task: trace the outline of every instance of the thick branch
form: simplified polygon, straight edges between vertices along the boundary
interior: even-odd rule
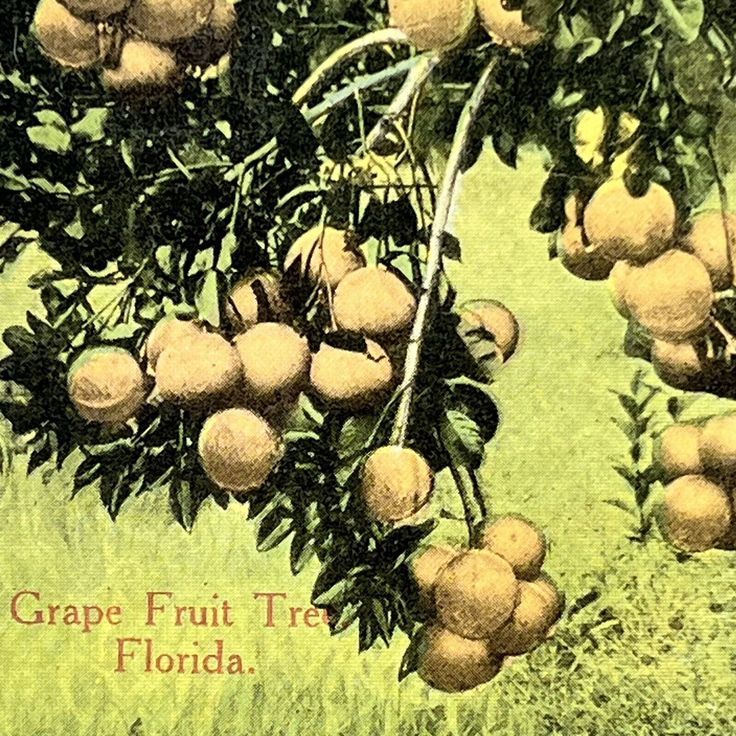
[[[322,62],[317,67],[295,92],[292,98],[295,105],[302,106],[330,77],[342,64],[346,63],[367,50],[375,46],[409,44],[408,37],[401,31],[394,28],[386,28],[377,31],[371,32],[346,44],[335,51]]]
[[[441,60],[442,56],[438,53],[422,57],[421,61],[409,72],[403,85],[397,94],[386,112],[366,137],[364,149],[369,151],[381,142],[390,131],[395,121],[403,116],[412,104],[415,97],[421,91],[432,72]]]
[[[494,79],[497,62],[495,58],[485,69],[465,106],[456,130],[438,200],[429,243],[427,264],[416,316],[407,349],[404,378],[400,388],[401,400],[398,408],[391,442],[403,446],[406,442],[408,428],[425,334],[429,321],[430,312],[439,280],[442,262],[442,242],[455,198],[463,161],[468,145],[472,128],[484,99]]]

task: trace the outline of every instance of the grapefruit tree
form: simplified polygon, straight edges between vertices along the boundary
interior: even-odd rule
[[[551,236],[551,252],[574,274],[593,281],[611,278],[617,307],[628,321],[626,352],[652,361],[664,380],[730,395],[734,348],[733,231],[722,179],[733,161],[736,14],[727,0],[252,0],[40,0],[10,0],[5,9],[13,30],[0,38],[0,127],[0,214],[4,219],[0,266],[5,267],[36,239],[50,264],[29,283],[40,295],[44,310],[5,332],[3,413],[30,449],[29,471],[47,462],[76,462],[74,494],[94,485],[113,519],[131,496],[167,492],[174,517],[190,529],[204,501],[245,503],[262,551],[289,542],[293,573],[317,558],[314,604],[327,608],[335,633],[358,623],[362,650],[400,629],[414,638],[401,674],[415,669],[443,690],[467,689],[496,676],[501,658],[539,645],[561,612],[562,597],[540,571],[546,542],[535,526],[515,517],[492,526],[477,472],[499,420],[488,384],[517,348],[520,327],[508,309],[491,299],[458,306],[442,265],[462,253],[448,225],[460,178],[487,142],[506,165],[515,166],[520,146],[533,143],[547,152],[548,177],[531,217],[532,227]],[[429,512],[435,476],[448,468],[464,505],[470,550],[447,551],[431,565],[418,566],[416,552],[437,522]],[[714,186],[721,195],[721,212],[693,216]]]

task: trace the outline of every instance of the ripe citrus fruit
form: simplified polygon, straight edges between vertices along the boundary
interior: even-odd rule
[[[544,642],[550,629],[560,617],[563,609],[563,598],[556,586],[549,578],[543,576],[531,581],[520,581],[518,602],[510,619],[490,640],[490,648],[499,654],[510,655],[519,655],[529,652]]]
[[[205,406],[232,396],[242,388],[242,366],[236,349],[223,336],[207,333],[202,334],[171,343],[159,357],[156,366],[156,383],[159,393],[163,399],[181,404],[195,406]]]
[[[484,548],[504,558],[512,567],[517,578],[527,580],[531,580],[537,578],[543,565],[546,554],[546,541],[542,532],[535,526],[524,519],[513,516],[505,516],[496,520],[484,530],[482,543]]]
[[[146,396],[146,387],[143,372],[134,357],[127,351],[115,348],[98,348],[85,351],[70,367],[67,385],[70,398],[80,415],[88,421],[109,424],[124,422],[133,417],[144,403]]]
[[[581,226],[568,223],[563,228],[558,238],[557,245],[557,253],[560,261],[567,271],[578,278],[590,281],[601,281],[607,279],[614,266],[614,262],[587,248],[584,239],[584,232]]]
[[[370,516],[379,521],[387,523],[400,521],[414,515],[428,503],[433,489],[434,481],[433,473],[425,459],[412,449],[395,446],[386,446],[374,450],[367,458],[362,469],[360,485],[361,498]]]
[[[294,243],[288,252],[284,262],[284,273],[294,270],[304,279],[313,285],[321,283],[334,290],[347,274],[365,266],[365,258],[356,246],[356,238],[354,233],[330,227],[316,226],[299,237]]]
[[[667,342],[660,340],[655,340],[652,346],[651,355],[652,365],[659,378],[666,384],[675,388],[696,390],[703,385],[707,364],[705,344],[693,342]]]
[[[507,10],[504,6],[504,0],[478,0],[477,5],[481,23],[494,42],[500,45],[519,48],[534,46],[544,39],[546,32],[546,27],[536,27],[524,21],[522,10]]]
[[[487,639],[493,636],[510,618],[516,605],[519,587],[511,565],[500,556],[487,550],[470,550],[456,556],[441,572],[435,584],[435,603],[438,621],[446,628],[460,636],[471,639]]]
[[[481,330],[488,334],[493,340],[504,360],[508,360],[513,355],[517,348],[520,335],[520,329],[519,324],[514,314],[500,302],[493,300],[473,300],[464,303],[460,308],[460,315],[467,328],[463,327],[463,331],[467,333],[467,329],[474,330]]]
[[[709,274],[700,260],[693,255],[677,250],[671,250],[642,266],[631,266],[625,278],[626,305],[630,308],[633,317],[657,339],[676,342],[683,341],[701,333],[708,324],[714,300],[714,294]]]
[[[246,392],[258,402],[275,403],[288,398],[293,398],[305,388],[309,382],[311,355],[307,341],[288,325],[272,322],[264,322],[254,326],[246,332],[236,337],[234,343],[241,360]]]
[[[700,552],[713,548],[730,530],[732,515],[731,503],[728,495],[722,487],[702,476],[696,475],[687,475],[675,480],[667,486],[660,514],[660,525],[664,537],[677,548],[687,552]]]
[[[682,247],[697,256],[705,265],[711,277],[714,289],[718,291],[729,289],[733,286],[734,277],[732,259],[736,254],[736,213],[723,213],[719,211],[704,211],[694,218],[689,233],[683,238]]]
[[[654,447],[654,462],[668,481],[686,475],[698,475],[702,473],[703,468],[700,456],[699,446],[701,434],[701,430],[698,426],[686,424],[675,424],[668,427],[657,436]]]
[[[389,0],[388,5],[391,23],[403,31],[414,45],[420,50],[453,48],[463,42],[475,26],[475,0]]]
[[[385,350],[374,342],[367,339],[365,349],[359,351],[340,348],[324,343],[313,357],[310,372],[310,381],[312,389],[323,401],[333,407],[355,410],[367,409],[379,405],[387,398],[394,384],[394,374],[390,360]]]
[[[289,314],[288,308],[281,296],[280,279],[276,274],[265,271],[259,271],[239,281],[230,292],[226,306],[226,315],[232,327],[241,332],[246,331],[260,322],[271,321],[287,321]]]
[[[345,331],[361,334],[374,339],[390,336],[409,329],[415,316],[417,304],[416,299],[405,283],[397,275],[380,267],[364,267],[349,273],[339,284],[334,295],[333,306],[335,319],[339,327]]]
[[[184,341],[189,338],[195,338],[203,333],[203,329],[199,325],[192,321],[169,316],[162,319],[154,326],[146,342],[145,353],[150,371],[154,371],[159,357],[168,346]]]
[[[631,264],[626,261],[618,261],[614,265],[609,276],[609,291],[613,305],[618,313],[627,320],[631,318],[631,311],[627,302],[627,296],[626,287],[627,279],[631,270]]]
[[[131,0],[62,0],[62,2],[73,14],[84,18],[88,17],[97,20],[104,20],[113,15],[120,13],[130,5]]]
[[[422,680],[432,687],[441,691],[452,693],[470,690],[491,680],[500,672],[503,657],[493,654],[487,641],[465,639],[437,625],[429,626],[421,634],[420,655],[417,673]]]
[[[242,408],[230,408],[212,415],[204,423],[198,442],[198,450],[201,463],[208,477],[218,486],[234,493],[245,493],[260,488],[278,463],[282,452],[279,438],[267,422],[257,414]]]
[[[412,576],[419,592],[421,606],[425,611],[430,612],[434,610],[434,585],[441,571],[457,554],[457,550],[447,545],[431,545],[415,556],[411,563]]]
[[[663,187],[655,183],[650,184],[648,191],[639,198],[630,194],[622,177],[606,181],[595,193],[585,209],[583,222],[585,233],[591,248],[603,257],[613,261],[625,259],[637,262],[646,262],[660,255],[671,246],[675,234],[676,210],[672,197]]]
[[[172,86],[179,80],[181,71],[174,53],[169,49],[144,40],[130,39],[123,43],[117,66],[103,68],[101,77],[103,85],[110,91],[124,93],[162,90]]]
[[[90,68],[100,61],[102,54],[100,37],[96,24],[76,17],[66,7],[56,0],[40,0],[34,16],[32,31],[43,52],[54,61],[63,66],[78,69]]]
[[[736,414],[731,413],[709,419],[703,427],[700,435],[699,450],[701,461],[706,472],[716,475],[725,476],[731,476],[736,475]]]

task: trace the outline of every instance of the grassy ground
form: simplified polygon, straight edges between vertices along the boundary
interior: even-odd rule
[[[530,234],[526,218],[542,179],[538,158],[528,155],[517,173],[501,168],[486,156],[466,179],[456,227],[464,245],[464,264],[452,268],[462,298],[493,296],[509,304],[525,326],[521,350],[504,371],[496,387],[503,414],[502,430],[490,449],[484,475],[496,511],[518,511],[539,521],[553,541],[548,566],[573,603],[586,595],[597,600],[564,620],[553,643],[509,665],[492,685],[456,698],[429,692],[414,676],[398,686],[395,675],[404,644],[358,657],[354,635],[331,639],[323,628],[290,627],[280,607],[276,628],[264,628],[264,604],[253,599],[253,592],[286,592],[289,605],[307,607],[313,569],[292,580],[284,552],[257,555],[252,532],[239,509],[207,508],[190,536],[166,520],[164,499],[143,498],[128,506],[114,526],[89,492],[68,504],[69,474],[46,478],[42,470],[26,480],[20,461],[6,476],[0,502],[0,660],[4,673],[0,697],[0,733],[10,736],[38,734],[141,735],[340,734],[527,735],[549,734],[610,736],[732,734],[736,711],[733,694],[736,683],[736,559],[725,552],[711,552],[682,564],[656,539],[642,547],[626,540],[629,518],[605,501],[627,492],[610,467],[610,456],[626,451],[625,441],[609,421],[617,406],[609,388],[626,389],[636,365],[619,353],[623,324],[608,303],[605,286],[577,282],[547,260],[545,238]],[[115,639],[120,636],[154,637],[161,651],[204,651],[219,636],[256,671],[240,677],[115,673]],[[11,624],[8,600],[24,587],[40,591],[44,603],[121,603],[124,623],[85,634],[73,627]],[[146,592],[172,590],[179,604],[207,605],[215,592],[232,603],[235,625],[226,630],[144,626]],[[18,320],[33,301],[21,284],[35,264],[24,260],[0,281],[3,305],[0,327]],[[440,533],[451,538],[461,532],[448,521]],[[719,408],[704,398],[693,412]]]

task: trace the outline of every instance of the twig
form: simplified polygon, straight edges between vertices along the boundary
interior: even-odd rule
[[[439,64],[442,58],[440,54],[435,53],[424,57],[408,74],[404,83],[386,112],[366,137],[364,149],[371,150],[382,141],[389,132],[395,121],[401,117],[411,105],[427,81],[435,67]]]
[[[479,503],[473,480],[473,472],[465,467],[457,467],[450,461],[449,468],[460,497],[464,511],[465,521],[468,531],[468,547],[475,547],[479,545],[485,518],[485,510],[484,503]]]
[[[426,55],[420,55],[405,60],[377,72],[357,77],[350,83],[346,85],[324,99],[324,101],[310,108],[303,113],[308,123],[315,123],[336,107],[353,97],[357,91],[369,89],[397,77],[407,74],[418,64],[422,62]]]
[[[397,45],[410,43],[403,31],[393,28],[386,28],[377,31],[371,32],[346,44],[329,55],[310,75],[299,87],[293,95],[292,99],[295,105],[302,106],[320,88],[336,69],[372,47],[384,45]]]
[[[443,238],[455,198],[461,167],[469,141],[471,130],[487,92],[495,77],[498,61],[495,57],[485,69],[465,106],[456,130],[438,200],[429,243],[427,264],[416,316],[408,345],[401,399],[396,415],[391,443],[401,446],[405,445],[423,344],[430,311],[441,271]]]

